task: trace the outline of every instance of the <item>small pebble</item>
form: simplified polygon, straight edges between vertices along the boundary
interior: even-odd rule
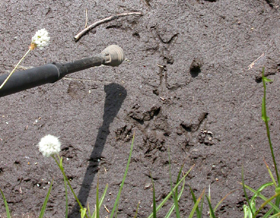
[[[146,183],[144,189],[146,189],[150,188],[152,184],[150,183]]]

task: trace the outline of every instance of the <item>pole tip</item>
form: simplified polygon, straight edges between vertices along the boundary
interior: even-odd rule
[[[101,52],[102,56],[103,54],[105,59],[104,65],[115,66],[117,66],[121,64],[124,60],[125,59],[123,49],[117,45],[110,45]]]

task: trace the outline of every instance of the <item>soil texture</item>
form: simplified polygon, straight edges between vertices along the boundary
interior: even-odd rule
[[[8,73],[27,50],[32,37],[37,30],[46,28],[51,38],[50,45],[43,50],[36,49],[29,54],[20,67],[24,69],[53,62],[64,63],[98,54],[109,45],[116,44],[124,49],[126,60],[118,67],[101,66],[74,73],[57,82],[30,89],[1,98],[0,117],[0,186],[6,197],[13,217],[38,217],[52,178],[54,183],[44,217],[64,218],[65,202],[63,177],[53,159],[43,157],[36,146],[42,137],[49,134],[59,137],[63,147],[60,154],[64,159],[65,170],[76,193],[83,205],[89,204],[92,212],[94,208],[97,179],[101,194],[108,183],[109,188],[101,212],[101,217],[109,216],[106,208],[111,211],[125,170],[133,134],[135,131],[135,143],[130,167],[121,197],[118,217],[133,217],[139,201],[138,217],[145,218],[152,212],[152,177],[155,184],[157,205],[170,193],[169,153],[171,162],[171,173],[174,182],[182,164],[185,173],[195,164],[186,181],[198,197],[204,189],[211,189],[212,204],[216,205],[226,194],[234,190],[222,203],[216,213],[217,217],[243,217],[242,207],[245,200],[240,182],[243,165],[246,184],[256,188],[270,180],[263,158],[273,167],[264,123],[261,118],[261,107],[263,92],[260,74],[263,66],[269,79],[274,81],[267,85],[267,109],[271,127],[272,142],[275,146],[276,162],[280,161],[279,141],[280,117],[280,81],[279,77],[280,55],[280,2],[276,0],[166,0],[54,1],[1,0],[0,5],[0,74]],[[76,41],[73,37],[87,25],[116,14],[134,11],[142,12],[142,16],[127,16],[99,25]],[[194,205],[187,186],[180,202],[181,217],[187,217]],[[69,194],[69,218],[80,217],[73,195]],[[157,216],[164,217],[172,203],[170,199]],[[4,203],[0,199],[0,217],[5,217]],[[205,205],[205,217],[209,216]]]

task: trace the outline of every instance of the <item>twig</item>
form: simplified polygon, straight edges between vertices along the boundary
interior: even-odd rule
[[[109,209],[105,206],[107,205],[104,205],[105,210],[109,213],[110,213]]]
[[[103,23],[104,23],[117,19],[121,17],[132,15],[142,15],[142,12],[126,12],[128,13],[123,13],[111,16],[104,19],[98,21],[92,24],[80,32],[75,36],[74,37],[75,41],[78,41],[85,33],[99,25]]]
[[[262,61],[265,56],[265,53],[264,53],[255,60],[248,66],[248,70],[252,69],[253,67]]]

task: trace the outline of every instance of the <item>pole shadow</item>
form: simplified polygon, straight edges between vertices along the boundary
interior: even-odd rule
[[[104,106],[103,123],[101,127],[99,128],[97,137],[94,146],[93,150],[89,158],[89,164],[86,170],[86,172],[83,180],[82,185],[79,191],[78,198],[83,206],[85,206],[88,198],[92,183],[94,179],[95,175],[98,171],[98,159],[100,159],[102,155],[102,152],[108,136],[110,132],[109,129],[110,124],[112,123],[117,114],[120,109],[123,102],[127,95],[125,88],[120,85],[115,83],[108,84],[110,85],[105,85],[104,90],[106,94],[105,102]],[[75,218],[80,217],[80,209],[77,203],[74,207],[68,217],[71,218]]]

